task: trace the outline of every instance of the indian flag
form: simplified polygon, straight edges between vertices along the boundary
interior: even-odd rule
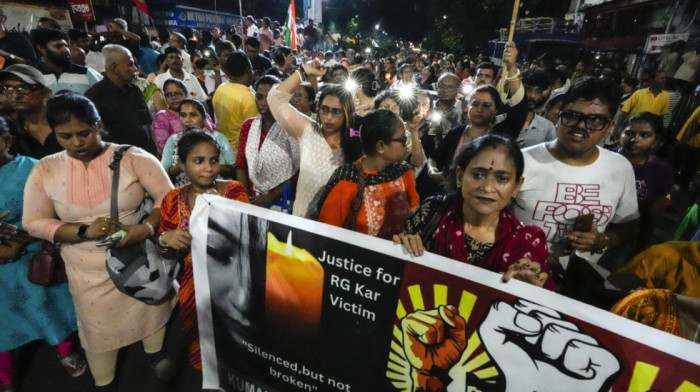
[[[287,20],[285,24],[285,37],[284,39],[287,45],[293,50],[297,49],[296,40],[296,22],[295,7],[294,0],[290,0],[290,4],[288,12],[288,16]]]
[[[146,4],[145,0],[132,0],[135,6],[141,11],[147,15],[150,15],[148,8]]]

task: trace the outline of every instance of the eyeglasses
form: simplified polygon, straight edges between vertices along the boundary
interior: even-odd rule
[[[293,94],[292,99],[297,101],[302,100],[308,100],[308,96],[303,94],[298,93],[294,93],[296,94]]]
[[[343,116],[344,114],[344,110],[340,108],[331,108],[327,106],[323,105],[320,108],[319,112],[323,115],[328,115],[329,113],[333,115],[332,116],[337,118]]]
[[[25,85],[21,86],[4,86],[0,87],[0,92],[5,95],[10,95],[16,92],[20,95],[27,95],[32,93],[40,89],[40,85]]]
[[[185,94],[182,92],[168,92],[170,93],[166,93],[163,95],[167,98],[176,98],[183,97]]]
[[[407,131],[405,132],[405,136],[400,138],[395,138],[389,139],[389,142],[399,142],[403,145],[402,146],[406,147],[410,139],[410,133],[411,132]]]
[[[587,115],[576,111],[566,110],[559,113],[562,125],[569,127],[573,127],[579,124],[583,120],[585,120],[585,126],[588,131],[598,131],[602,129],[610,122],[610,118],[602,115],[592,114]]]

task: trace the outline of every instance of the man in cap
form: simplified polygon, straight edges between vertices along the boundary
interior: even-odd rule
[[[38,29],[33,31],[32,35],[37,48],[42,58],[38,68],[44,75],[45,83],[55,93],[64,90],[69,90],[83,95],[87,89],[102,79],[102,76],[93,70],[85,66],[73,63],[72,57],[68,45],[68,38],[65,33],[59,30],[49,29]]]
[[[40,71],[30,65],[22,64],[14,64],[0,71],[0,92],[7,97],[12,108],[17,112],[18,116],[15,122],[16,130],[13,143],[10,149],[11,153],[25,155],[36,159],[40,159],[48,155],[61,151],[62,147],[58,143],[55,136],[46,119],[45,112],[45,103],[51,95],[51,90],[45,85],[44,78]]]

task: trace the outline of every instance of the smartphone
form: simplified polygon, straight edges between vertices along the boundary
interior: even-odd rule
[[[574,219],[573,231],[580,232],[586,232],[590,231],[593,223],[594,214],[584,214],[586,215],[581,215]]]
[[[302,59],[299,57],[297,57],[296,60],[296,64],[297,66],[301,66],[302,64]]]

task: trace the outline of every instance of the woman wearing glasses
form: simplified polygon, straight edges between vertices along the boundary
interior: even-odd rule
[[[294,215],[315,219],[318,215],[318,203],[321,191],[328,181],[336,168],[345,163],[357,160],[361,156],[357,146],[350,141],[350,117],[354,111],[353,94],[340,85],[328,85],[321,93],[319,99],[318,121],[314,121],[301,113],[290,103],[293,92],[306,79],[302,71],[297,71],[281,84],[268,93],[268,104],[274,117],[284,130],[296,138],[299,143],[300,157],[299,176],[297,186],[297,192],[293,208]],[[326,68],[316,59],[303,65],[304,71],[309,78],[317,78],[325,74]]]
[[[353,127],[350,131],[354,142],[359,143],[364,156],[356,162],[346,164],[336,169],[325,189],[321,199],[319,221],[381,238],[390,239],[401,231],[402,225],[416,208],[419,202],[411,167],[404,159],[407,153],[407,146],[410,136],[398,115],[388,110],[375,110],[362,117],[357,116]]]
[[[170,136],[181,133],[183,128],[180,118],[179,110],[181,103],[187,96],[187,90],[185,85],[182,81],[172,78],[165,81],[163,85],[163,90],[167,105],[167,109],[159,111],[154,117],[151,128],[154,143],[156,146],[159,156],[162,156],[164,148]],[[205,124],[208,129],[214,129],[213,123],[207,114]]]

